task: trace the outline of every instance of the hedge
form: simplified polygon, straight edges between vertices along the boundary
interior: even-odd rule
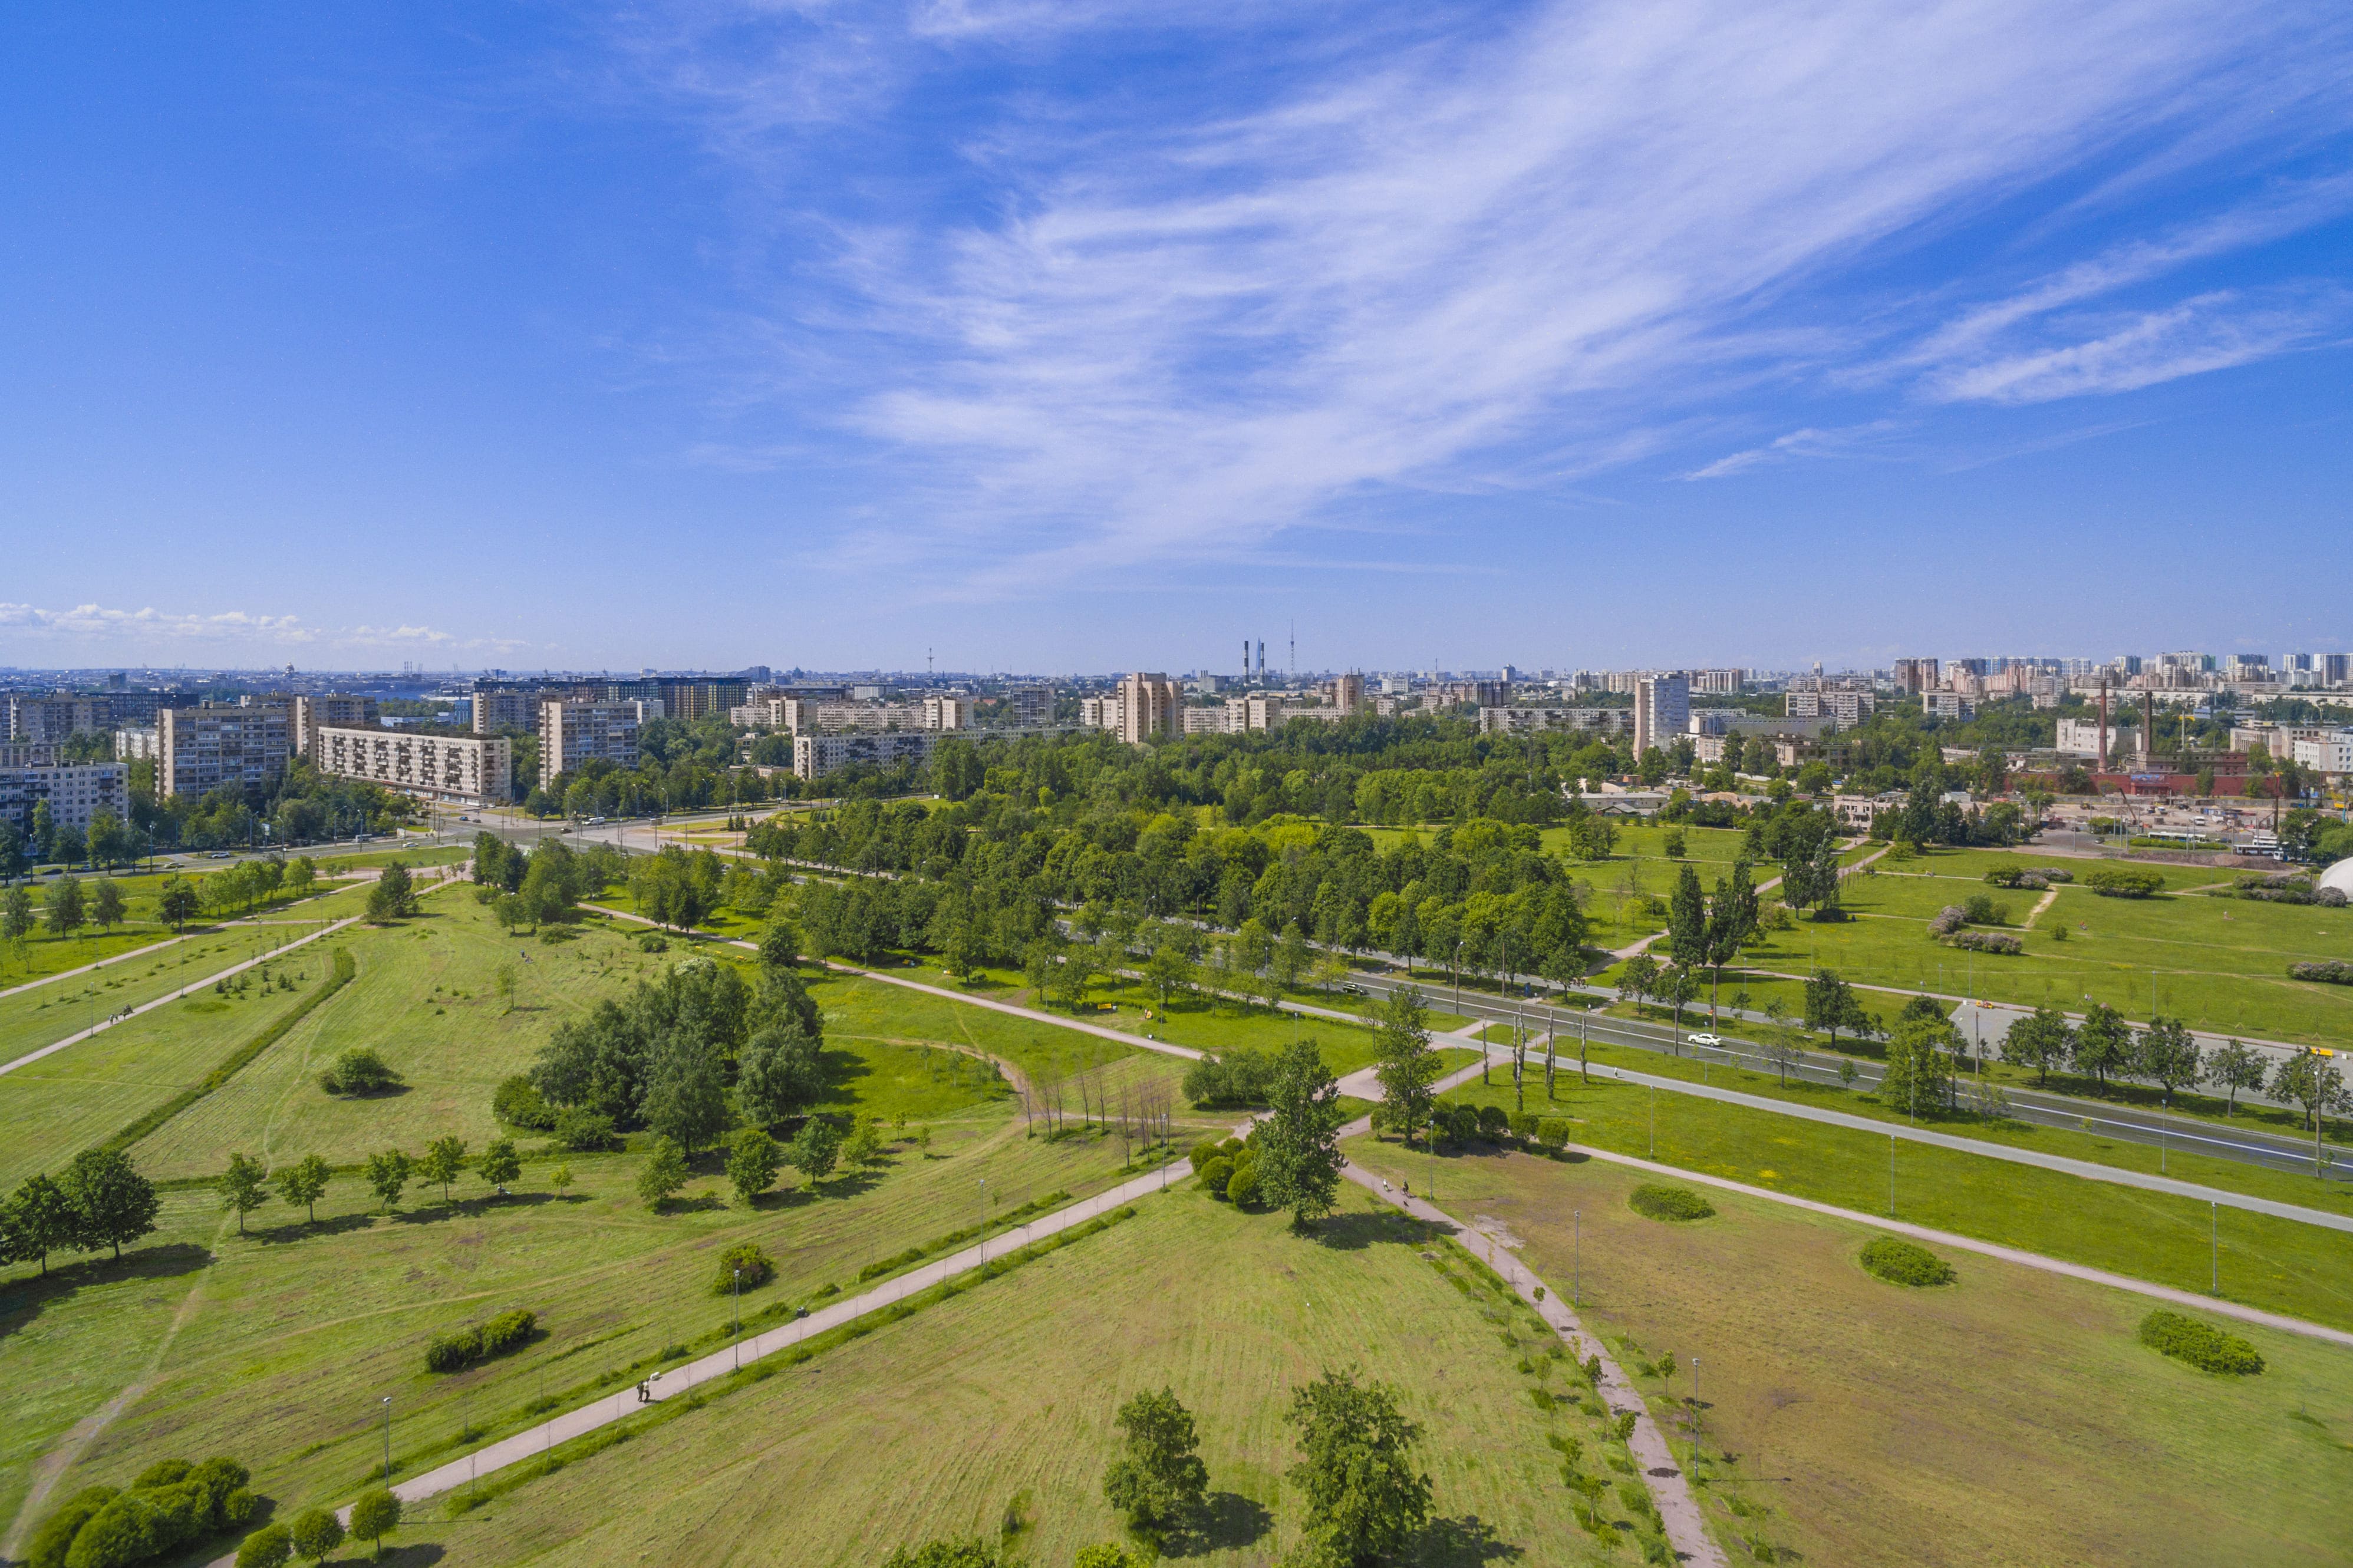
[[[2231,1375],[2252,1375],[2263,1372],[2265,1361],[2249,1342],[2194,1318],[2162,1309],[2151,1311],[2140,1326],[2138,1338],[2144,1345],[2204,1371]]]
[[[1863,1269],[1889,1282],[1915,1288],[1939,1286],[1952,1282],[1957,1276],[1951,1266],[1938,1256],[1908,1241],[1885,1236],[1875,1237],[1862,1247],[1859,1259]]]
[[[1646,1184],[1636,1188],[1628,1199],[1630,1206],[1644,1216],[1662,1221],[1689,1221],[1710,1217],[1716,1212],[1707,1201],[1688,1188]]]
[[[2353,984],[2353,963],[2337,961],[2292,963],[2286,970],[2291,978],[2337,984]]]
[[[248,1522],[259,1505],[247,1485],[250,1478],[245,1465],[220,1456],[193,1467],[184,1460],[166,1460],[151,1467],[125,1491],[100,1487],[79,1492],[48,1516],[31,1538],[26,1568],[120,1568],[180,1554],[212,1532]]]
[[[517,1348],[528,1342],[535,1328],[535,1313],[518,1309],[491,1319],[488,1323],[435,1338],[427,1346],[426,1363],[428,1372],[452,1373]]]
[[[219,1089],[353,978],[356,968],[347,950],[339,948],[332,951],[330,975],[322,984],[250,1041],[227,1057],[204,1079],[123,1127],[100,1146],[105,1150],[126,1150],[206,1096]]]
[[[2001,954],[2018,954],[2023,952],[2023,944],[2019,937],[2006,933],[1971,931],[1964,931],[1952,938],[1952,945],[1957,948],[1976,952]]]
[[[2100,896],[2139,899],[2151,897],[2162,889],[2165,880],[2161,873],[2152,870],[2121,867],[2099,867],[2086,873],[2083,881],[2089,889]]]

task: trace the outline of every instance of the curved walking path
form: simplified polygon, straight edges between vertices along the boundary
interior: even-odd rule
[[[1588,1068],[1592,1073],[1652,1088],[1872,1134],[1933,1145],[1967,1154],[2041,1168],[2097,1181],[2168,1194],[2353,1234],[2353,1217],[2158,1175],[1943,1132],[1906,1123],[1896,1123],[1593,1062]]]
[[[1601,1364],[1599,1392],[1614,1414],[1632,1409],[1636,1418],[1628,1444],[1660,1513],[1669,1543],[1680,1562],[1709,1568],[1729,1568],[1726,1556],[1706,1531],[1704,1513],[1649,1406],[1599,1340],[1540,1278],[1493,1239],[1462,1224],[1425,1200],[1391,1192],[1384,1180],[1350,1162],[1342,1173],[1385,1202],[1394,1204],[1409,1215],[1448,1231],[1454,1239],[1495,1271],[1567,1343],[1579,1363],[1597,1357]]]

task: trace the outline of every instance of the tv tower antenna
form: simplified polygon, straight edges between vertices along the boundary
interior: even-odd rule
[[[1290,622],[1289,632],[1289,660],[1291,676],[1294,681],[1297,675],[1296,654],[1295,618]]]

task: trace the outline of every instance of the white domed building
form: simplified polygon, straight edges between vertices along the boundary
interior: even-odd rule
[[[2324,870],[2318,879],[2317,885],[2320,889],[2336,889],[2343,892],[2349,900],[2353,900],[2353,857],[2337,861]]]

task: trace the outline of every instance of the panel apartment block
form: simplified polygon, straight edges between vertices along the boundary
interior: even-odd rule
[[[940,732],[922,729],[875,732],[835,733],[796,732],[794,742],[794,773],[802,780],[816,780],[857,763],[887,768],[906,760],[920,766],[929,763]]]
[[[602,760],[621,770],[634,767],[638,756],[638,737],[649,707],[659,708],[659,703],[632,700],[601,702],[547,700],[539,705],[540,787],[549,788],[560,773],[575,772],[587,761]]]
[[[322,773],[366,782],[428,799],[470,805],[505,804],[512,796],[512,742],[504,736],[448,735],[408,731],[326,727],[317,731],[312,760]]]
[[[257,791],[285,768],[290,757],[292,720],[287,706],[204,705],[160,710],[158,716],[157,789],[160,795],[198,797],[223,785]]]
[[[0,766],[0,819],[11,823],[21,832],[30,832],[36,804],[47,801],[52,820],[63,828],[87,830],[93,814],[102,807],[121,818],[128,818],[128,767],[121,763],[63,765]]]

